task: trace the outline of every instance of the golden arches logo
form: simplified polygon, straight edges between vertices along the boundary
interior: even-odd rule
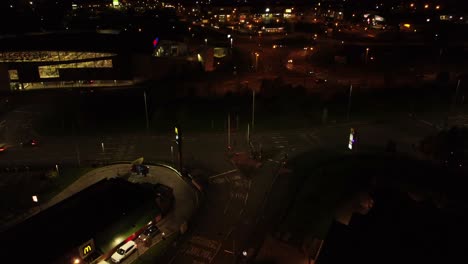
[[[83,255],[87,255],[86,254],[91,252],[92,250],[91,246],[89,245],[87,245],[87,246],[83,248]]]

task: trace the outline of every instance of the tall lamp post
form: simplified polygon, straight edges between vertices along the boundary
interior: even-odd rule
[[[259,53],[255,52],[255,70],[258,71],[258,63]]]
[[[182,155],[182,130],[181,132],[180,126],[175,126],[174,128],[176,144],[178,145],[178,150],[179,168],[180,172],[182,173],[183,166]]]
[[[146,128],[148,132],[149,130],[149,122],[148,113],[147,102],[146,91],[144,91],[144,102],[145,110],[146,124]]]
[[[350,85],[349,94],[348,106],[347,113],[347,119],[349,122],[350,116],[351,105],[352,99],[352,84]]]
[[[255,119],[255,89],[252,89],[252,122],[251,131],[252,133],[254,129]]]
[[[33,202],[37,204],[40,212],[42,211],[42,209],[39,202],[38,197],[37,195],[33,195],[32,198]]]
[[[365,63],[367,66],[368,62],[368,58],[369,48],[366,48]]]

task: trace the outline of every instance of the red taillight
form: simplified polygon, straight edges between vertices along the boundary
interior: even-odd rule
[[[32,142],[32,145],[36,145],[36,143],[34,142]]]
[[[1,149],[0,147],[0,152],[2,152],[6,149],[2,147]]]

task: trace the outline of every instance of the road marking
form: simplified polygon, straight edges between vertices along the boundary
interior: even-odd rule
[[[233,194],[231,191],[230,196],[230,198],[227,203],[224,210],[224,215],[226,215],[228,209],[231,202],[233,198]]]
[[[234,175],[235,176],[229,178],[233,178],[230,180],[236,181],[241,179],[240,175],[236,175],[238,174]]]
[[[215,178],[221,176],[237,171],[237,169],[233,169],[233,170],[228,171],[215,175],[209,177],[209,179]]]
[[[220,248],[221,250],[222,243],[219,243],[217,250],[215,251],[215,255],[214,253],[210,259],[209,258],[209,263],[211,263],[219,252]]]
[[[210,183],[215,184],[221,184],[227,181],[226,180],[225,178],[216,178],[214,179],[210,179]]]

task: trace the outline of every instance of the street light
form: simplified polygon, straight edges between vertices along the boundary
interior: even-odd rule
[[[205,45],[207,45],[207,43],[208,39],[206,37],[205,39]]]
[[[255,117],[255,89],[252,88],[252,129],[251,127],[252,133],[254,129]]]
[[[37,195],[33,195],[32,198],[33,202],[37,204],[39,208],[40,213],[42,210],[39,202],[38,197]]]
[[[258,70],[258,63],[259,53],[255,52],[255,68],[257,72]]]
[[[348,106],[347,113],[347,119],[349,122],[350,116],[351,105],[352,99],[352,85],[351,83],[349,90]]]
[[[366,66],[368,62],[368,58],[369,48],[366,48],[365,62]]]
[[[145,110],[146,124],[146,128],[148,132],[149,130],[149,124],[148,111],[147,102],[146,91],[144,91],[144,102]]]
[[[182,132],[179,125],[178,127],[178,125],[174,127],[175,137],[175,141],[178,146],[178,151],[179,167],[181,174],[183,169],[183,165],[182,158],[183,160],[182,151]]]

